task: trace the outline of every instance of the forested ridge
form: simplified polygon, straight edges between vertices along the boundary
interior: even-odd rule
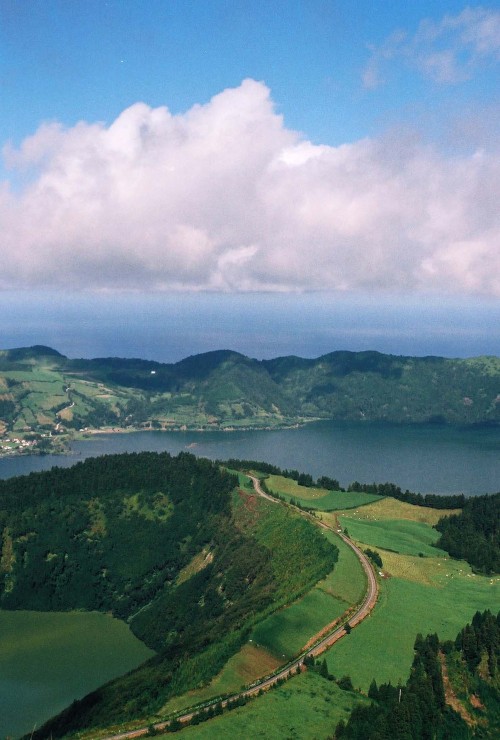
[[[7,609],[69,610],[74,608],[109,611],[128,621],[134,633],[158,654],[134,671],[76,702],[45,728],[40,736],[60,737],[75,729],[120,722],[157,712],[169,697],[210,680],[241,645],[255,621],[303,593],[335,566],[337,550],[304,519],[236,488],[237,477],[218,465],[184,452],[176,456],[148,452],[91,458],[69,469],[58,468],[0,482],[1,583],[0,606]],[[300,558],[301,568],[290,567]]]
[[[333,352],[315,359],[288,357],[259,361],[228,350],[209,352],[169,364],[143,360],[114,358],[69,359],[48,347],[36,347],[0,351],[0,433],[1,451],[21,450],[20,435],[38,451],[53,448],[64,433],[74,433],[81,429],[107,426],[164,429],[263,428],[287,426],[319,419],[472,425],[500,423],[500,358],[490,357],[463,359],[386,355],[376,352]]]
[[[500,493],[488,496],[478,496],[467,499],[460,514],[442,518],[435,527],[442,534],[436,545],[446,550],[454,558],[467,560],[477,571],[484,573],[500,573]]]
[[[383,740],[388,737],[397,740],[466,740],[472,738],[497,738],[500,731],[500,612],[496,616],[488,610],[482,613],[476,612],[472,621],[461,630],[454,642],[440,643],[437,635],[417,636],[414,647],[415,654],[409,679],[404,686],[379,685],[373,680],[368,695],[373,700],[370,706],[360,705],[354,709],[347,723],[339,722],[334,735],[335,740]],[[447,702],[442,666],[446,662],[450,685],[458,712],[451,708]]]
[[[10,609],[64,610],[76,608],[109,610],[126,619],[154,598],[219,530],[219,523],[230,516],[230,493],[236,482],[236,478],[206,461],[182,452],[176,459],[166,454],[145,453],[91,458],[68,469],[57,468],[0,482],[0,530],[2,534],[2,570],[4,578],[0,584],[0,606]],[[152,640],[144,640],[153,647]]]

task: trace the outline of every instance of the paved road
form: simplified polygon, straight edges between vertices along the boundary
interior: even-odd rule
[[[325,637],[321,639],[313,637],[310,642],[314,643],[301,657],[289,663],[279,672],[268,678],[262,679],[250,688],[222,700],[220,704],[224,707],[229,703],[243,697],[250,697],[273,686],[281,680],[288,677],[290,672],[294,672],[301,668],[306,657],[316,657],[322,653],[340,639],[347,634],[345,627],[340,625],[335,629],[332,624],[332,631],[328,631]],[[347,537],[339,530],[328,525],[307,512],[300,511],[302,515],[309,519],[318,526],[336,533],[356,554],[367,576],[367,590],[364,600],[348,621],[351,628],[367,617],[375,605],[378,595],[378,584],[372,567],[366,555]],[[106,738],[105,740],[125,740],[129,738],[141,737],[148,733],[149,728],[142,728],[137,730],[123,733]],[[279,499],[271,496],[262,490],[259,479],[255,476],[249,475],[253,483],[255,492],[260,496],[274,503],[281,503]],[[180,723],[188,723],[199,709],[178,716]],[[154,723],[154,729],[160,731],[166,729],[169,722]],[[328,624],[320,635],[330,628]]]
[[[372,565],[364,553],[339,529],[334,528],[307,512],[301,511],[300,513],[321,528],[335,532],[355,553],[359,560],[367,577],[367,591],[364,600],[360,606],[349,620],[350,627],[353,627],[365,618],[373,608],[377,600],[378,594],[378,585]],[[317,656],[347,632],[342,627],[330,634],[323,640],[308,651],[307,655]],[[255,491],[261,496],[271,501],[280,503],[279,499],[271,496],[262,490],[259,479],[255,476],[249,475],[252,480]]]

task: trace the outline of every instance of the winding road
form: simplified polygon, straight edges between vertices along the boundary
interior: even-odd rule
[[[223,708],[238,699],[251,697],[260,692],[268,689],[298,670],[302,668],[305,659],[309,657],[317,657],[348,633],[345,627],[346,623],[353,628],[369,615],[376,603],[378,596],[378,585],[373,568],[365,554],[346,536],[340,531],[328,525],[307,512],[299,510],[302,515],[321,528],[334,532],[354,551],[360,562],[367,577],[367,591],[361,604],[348,620],[343,625],[335,627],[339,620],[328,625],[308,642],[312,645],[296,659],[286,664],[281,670],[269,677],[260,679],[250,687],[223,699],[206,702],[181,715],[177,716],[178,721],[183,724],[189,722],[198,712],[215,704],[220,704]],[[107,737],[103,740],[124,740],[144,736],[150,731],[151,726]],[[280,504],[280,500],[270,495],[263,490],[257,477],[248,474],[252,481],[255,492],[260,496],[273,503]],[[161,731],[167,728],[171,720],[153,724],[155,731]]]
[[[378,595],[378,585],[372,565],[365,554],[345,535],[307,512],[299,510],[302,515],[321,528],[334,532],[354,551],[360,562],[367,577],[367,591],[362,603],[348,621],[349,625],[353,627],[364,619],[371,611],[375,605]],[[316,657],[335,642],[347,633],[343,626],[330,633],[322,640],[311,647],[294,665],[297,666],[302,664],[305,657],[310,656]],[[249,475],[253,483],[254,489],[259,495],[273,502],[280,503],[280,501],[262,490],[259,479],[255,476]]]

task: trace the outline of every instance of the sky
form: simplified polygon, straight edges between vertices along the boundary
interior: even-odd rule
[[[173,361],[197,352],[228,347],[258,358],[292,354],[314,356],[337,349],[459,356],[500,353],[500,10],[497,2],[321,0],[0,0],[0,346],[46,343],[71,356],[121,355]]]

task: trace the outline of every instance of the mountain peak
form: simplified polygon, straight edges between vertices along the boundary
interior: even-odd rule
[[[55,357],[65,359],[65,356],[60,353],[56,350],[50,347],[43,345],[34,345],[29,347],[15,348],[6,351],[8,358],[13,361],[22,360],[37,359],[41,357]]]

